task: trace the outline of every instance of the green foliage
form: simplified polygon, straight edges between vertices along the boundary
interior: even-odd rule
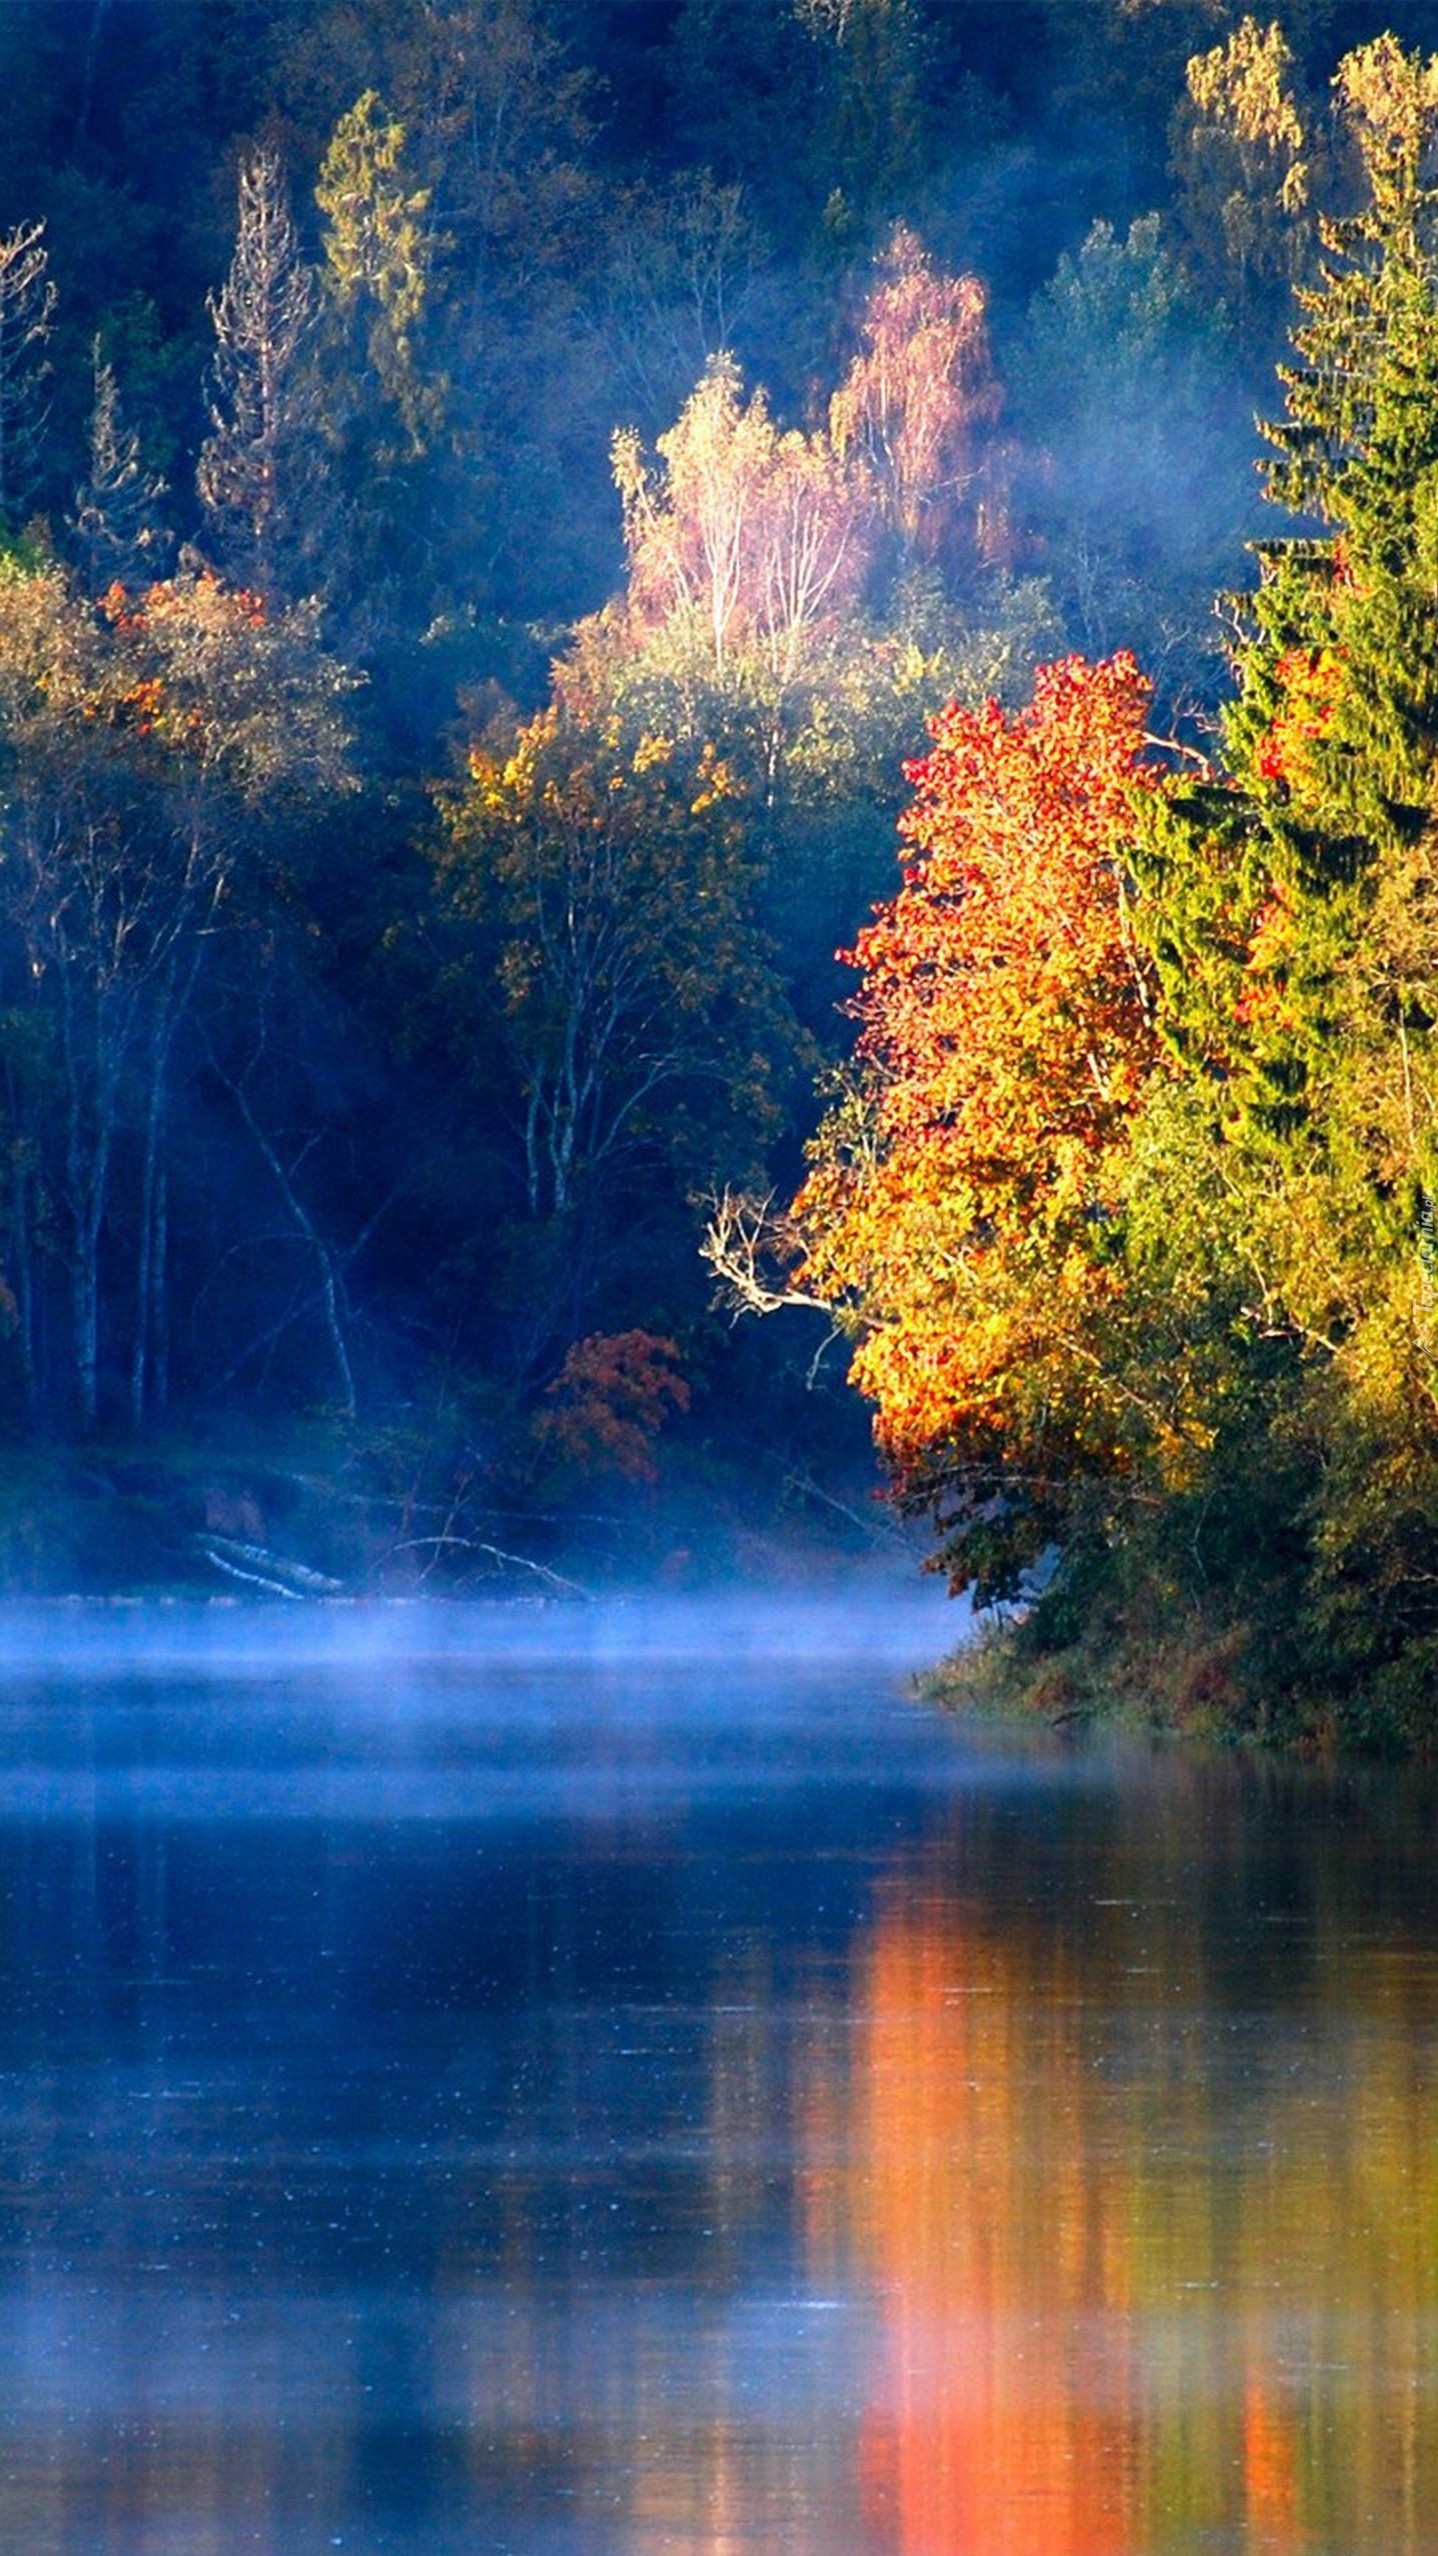
[[[1246,419],[1234,410],[1227,374],[1232,347],[1222,310],[1196,294],[1157,214],[1135,221],[1123,237],[1106,221],[1097,222],[1032,303],[1015,371],[1015,411],[1032,442],[1019,503],[1042,541],[1041,557],[1067,630],[1090,653],[1132,645],[1152,668],[1165,702],[1185,710],[1213,699],[1221,668],[1212,597],[1249,509],[1251,476]]]
[[[1438,968],[1430,927],[1436,891],[1432,815],[1438,788],[1438,627],[1433,600],[1438,463],[1438,199],[1426,184],[1438,71],[1385,39],[1348,59],[1338,85],[1367,180],[1367,202],[1352,218],[1323,224],[1323,272],[1303,294],[1284,419],[1271,430],[1270,495],[1326,527],[1261,546],[1261,583],[1249,606],[1220,774],[1154,809],[1138,854],[1140,926],[1161,976],[1163,1034],[1203,1116],[1199,1156],[1212,1162],[1202,1247],[1245,1275],[1228,1364],[1207,1385],[1215,1410],[1238,1409],[1288,1488],[1278,1507],[1295,1550],[1272,1571],[1257,1620],[1292,1624],[1286,1664],[1270,1675],[1298,1698],[1325,1698],[1336,1729],[1373,1743],[1416,1739],[1438,1616],[1431,1593],[1438,1561],[1438,1339],[1423,1241],[1438,1169]],[[1237,1476],[1226,1433],[1216,1425],[1209,1475],[1216,1499],[1231,1500]]]

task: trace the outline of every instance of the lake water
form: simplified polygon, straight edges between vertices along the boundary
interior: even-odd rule
[[[21,2556],[499,2556],[1218,2556],[1429,2556],[1438,2543],[1438,1925],[1432,1784],[1146,1751],[980,1741],[907,1700],[903,1670],[952,1635],[942,1608],[870,1599],[556,1612],[33,1613],[0,1621],[0,2546]]]

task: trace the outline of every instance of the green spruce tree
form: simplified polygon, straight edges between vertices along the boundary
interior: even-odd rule
[[[1438,69],[1385,37],[1347,57],[1336,84],[1366,189],[1360,212],[1322,225],[1323,267],[1302,303],[1283,420],[1269,429],[1268,495],[1297,522],[1259,549],[1260,585],[1245,603],[1222,760],[1213,776],[1152,806],[1139,855],[1139,925],[1158,967],[1163,1032],[1186,1091],[1189,1161],[1175,1183],[1207,1203],[1191,1252],[1205,1261],[1229,1344],[1213,1378],[1209,1507],[1258,1502],[1275,1576],[1257,1608],[1275,1643],[1254,1637],[1273,1721],[1331,1715],[1351,1738],[1412,1740],[1432,1713],[1426,1686],[1438,1659],[1438,1326],[1431,1236],[1438,1185],[1438,849],[1438,191],[1429,180],[1438,127]]]

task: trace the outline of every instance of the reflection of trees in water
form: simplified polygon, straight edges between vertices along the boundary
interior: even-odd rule
[[[1218,1767],[1158,1789],[1149,1818],[1128,1814],[1079,1877],[1080,1827],[1091,1814],[1103,1846],[1103,1803],[1033,1823],[979,1805],[954,1847],[897,1883],[858,1954],[847,2163],[835,2134],[831,2077],[808,2106],[819,2141],[807,2192],[808,2236],[818,2279],[852,2262],[878,2293],[883,2332],[861,2447],[868,2510],[907,2556],[1145,2556],[1204,2535],[1251,2554],[1339,2546],[1419,2556],[1438,2540],[1438,2432],[1428,2364],[1438,2298],[1438,1955],[1410,1931],[1356,1928],[1348,1824],[1315,1794],[1312,1827],[1254,1805],[1246,1774]],[[1369,1874],[1385,1840],[1364,1820],[1360,1843]]]

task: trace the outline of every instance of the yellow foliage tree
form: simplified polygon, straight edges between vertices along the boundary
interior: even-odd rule
[[[1247,16],[1226,40],[1187,64],[1187,95],[1174,120],[1174,163],[1180,191],[1179,210],[1190,254],[1202,272],[1246,317],[1298,278],[1312,242],[1309,215],[1317,141],[1300,107],[1293,83],[1294,57],[1277,21],[1265,27]]]

